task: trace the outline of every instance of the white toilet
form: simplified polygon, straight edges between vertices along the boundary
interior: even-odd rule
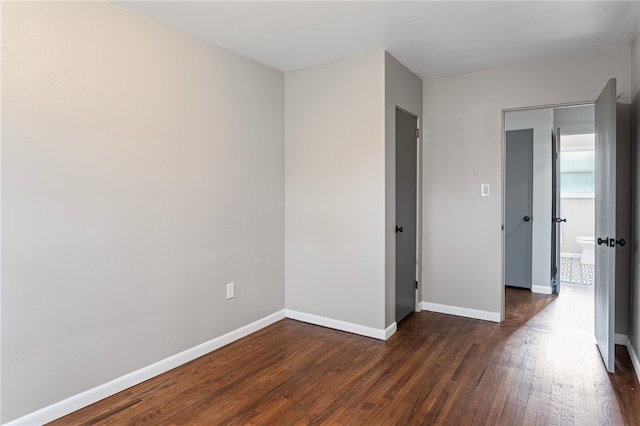
[[[579,236],[575,239],[582,249],[580,260],[582,264],[594,265],[595,261],[595,240],[593,236]]]

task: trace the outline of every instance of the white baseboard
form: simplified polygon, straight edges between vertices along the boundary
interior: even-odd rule
[[[397,325],[395,322],[385,329],[379,329],[339,320],[287,309],[286,312],[286,317],[292,319],[342,331],[353,333],[382,340],[386,340],[394,334],[397,329]]]
[[[422,309],[428,311],[453,315],[495,322],[501,322],[501,314],[498,312],[492,312],[460,307],[422,301],[421,304]]]
[[[552,294],[552,289],[550,286],[532,285],[531,291],[534,293],[545,294]]]
[[[7,425],[40,425],[50,422],[145,381],[222,347],[285,318],[285,310],[283,309],[240,328],[191,348],[133,372],[46,407],[7,423]]]
[[[397,330],[397,323],[394,321],[390,326],[385,329],[385,336],[384,340],[388,340]]]
[[[628,339],[626,343],[627,350],[631,360],[637,378],[640,383],[640,360],[631,341]]]
[[[627,335],[626,335],[615,333],[614,338],[614,343],[617,345],[621,345],[625,346],[627,343],[629,339]]]

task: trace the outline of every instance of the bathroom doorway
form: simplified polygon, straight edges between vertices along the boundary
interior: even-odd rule
[[[593,286],[594,282],[595,174],[594,104],[575,106],[541,108],[505,112],[505,135],[527,129],[533,132],[532,145],[533,159],[532,184],[532,202],[530,219],[531,231],[531,285],[527,287],[534,293],[549,294],[558,293],[564,284],[570,285]],[[505,219],[509,213],[505,204]],[[506,158],[510,148],[506,145]]]
[[[585,129],[580,129],[580,133],[564,134],[560,135],[560,175],[559,184],[560,216],[556,220],[559,231],[560,258],[559,273],[559,282],[581,285],[594,286],[595,246],[595,136],[593,132],[582,133]]]

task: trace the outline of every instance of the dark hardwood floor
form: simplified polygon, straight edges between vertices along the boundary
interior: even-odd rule
[[[224,424],[277,425],[319,424],[338,425],[434,424],[457,425],[565,425],[640,425],[640,401],[639,386],[625,347],[616,348],[616,375],[607,374],[601,361],[592,334],[592,288],[571,285],[563,287],[560,297],[535,294],[525,290],[506,289],[507,319],[500,324],[428,312],[414,313],[402,322],[397,333],[385,342],[315,326],[287,319],[187,364],[56,421],[55,425],[84,424],[119,425],[123,424],[210,425]]]

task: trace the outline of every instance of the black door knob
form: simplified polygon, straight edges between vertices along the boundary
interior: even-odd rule
[[[552,221],[556,223],[567,222],[567,219],[565,218],[553,218]]]
[[[626,243],[627,242],[623,239],[619,239],[621,240],[616,240],[616,244],[622,247],[624,247]]]
[[[403,232],[403,228],[402,226],[398,227],[400,226],[396,226],[395,231],[397,233],[401,233]]]
[[[597,244],[600,245],[605,244],[603,245],[608,246],[609,244],[609,238],[601,239],[603,238],[597,238]]]
[[[528,216],[526,216],[522,219],[526,222],[528,222],[532,219]]]

